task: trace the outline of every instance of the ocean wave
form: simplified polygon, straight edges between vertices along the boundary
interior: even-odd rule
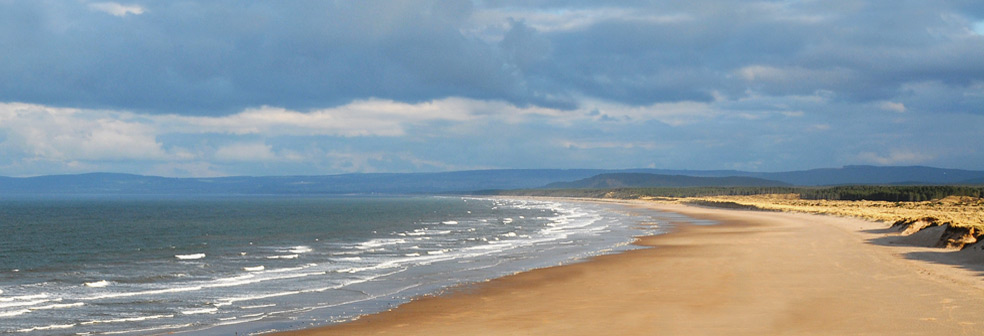
[[[300,254],[307,253],[312,251],[312,248],[308,246],[295,246],[288,250],[288,252],[295,254]]]
[[[67,329],[72,328],[76,326],[76,324],[71,324],[52,325],[46,326],[39,326],[23,329],[18,329],[17,332],[23,333],[27,333],[37,331],[55,330],[62,329]]]
[[[247,267],[243,267],[243,271],[254,272],[262,271],[266,268],[265,267],[261,265],[259,266]]]
[[[423,229],[418,229],[411,231],[399,233],[397,235],[402,237],[409,236],[413,237],[430,236],[445,235],[450,233],[454,231],[448,230],[436,230],[425,228],[421,228]]]
[[[265,273],[282,273],[296,271],[303,270],[314,266],[306,265],[304,266],[293,267],[287,268],[274,269],[263,272]]]
[[[327,274],[324,271],[316,272],[285,274],[276,276],[263,276],[270,274],[278,274],[277,270],[272,270],[270,271],[254,272],[244,275],[234,277],[217,279],[202,285],[203,288],[215,288],[234,287],[264,282],[289,279]],[[294,270],[301,269],[299,268],[294,268]]]
[[[100,333],[104,335],[123,334],[140,334],[158,331],[165,330],[174,329],[185,328],[189,327],[193,325],[191,322],[187,324],[173,325],[167,325],[150,328],[129,330],[112,331],[104,332]]]
[[[193,260],[202,259],[206,257],[206,254],[202,253],[194,253],[196,254],[176,255],[174,257],[180,260]]]
[[[281,292],[258,295],[245,296],[241,296],[228,298],[224,298],[218,299],[215,306],[219,307],[232,305],[233,303],[240,302],[258,300],[291,295],[301,294],[303,291],[287,291],[285,292]],[[259,308],[258,306],[253,308]],[[245,309],[249,309],[244,307],[243,307]]]
[[[101,320],[92,320],[79,323],[82,325],[105,324],[133,322],[149,320],[168,318],[174,317],[174,315],[150,315],[152,316],[147,316],[131,317],[111,319]]]
[[[412,260],[412,258],[406,258],[402,259],[398,259],[390,260],[379,263],[375,265],[363,267],[354,267],[335,270],[336,273],[351,273],[349,274],[359,273],[369,271],[387,269],[399,267],[407,261]]]
[[[299,255],[297,254],[290,254],[288,255],[280,255],[268,256],[265,258],[270,259],[295,259],[299,257]]]
[[[223,326],[239,324],[258,321],[263,319],[265,316],[265,314],[260,316],[251,318],[241,319],[234,317],[230,319],[222,320],[222,322],[217,323],[216,326]]]
[[[114,299],[119,298],[138,296],[154,295],[161,294],[182,292],[199,291],[203,289],[203,286],[191,286],[187,287],[183,287],[159,289],[131,292],[111,293],[95,296],[85,299],[85,301],[92,300]]]
[[[0,312],[0,317],[11,317],[29,313],[32,311],[27,309],[22,309],[20,310],[12,311]]]
[[[99,280],[101,281],[92,282],[88,282],[84,283],[84,286],[89,287],[93,287],[97,288],[106,287],[110,285],[110,282],[106,280]]]
[[[23,300],[13,301],[4,303],[0,303],[0,308],[7,308],[27,306],[32,306],[43,303],[48,302],[56,301],[61,301],[61,298],[53,300],[46,299],[32,300],[31,301]]]
[[[54,304],[42,306],[32,307],[28,307],[28,309],[33,311],[40,310],[62,309],[67,308],[80,307],[86,304],[82,302],[75,302],[77,303],[63,304]]]
[[[49,297],[49,294],[43,293],[39,294],[32,294],[19,296],[5,297],[0,297],[0,302],[9,302],[23,300],[30,300]]]
[[[460,222],[451,220],[452,221],[443,221],[442,224],[449,225],[456,225]]]
[[[407,242],[407,239],[397,238],[377,238],[356,245],[356,248],[365,250],[387,246],[402,244]]]
[[[181,314],[185,315],[206,314],[215,314],[220,309],[216,307],[212,307],[210,308],[205,308],[195,309],[185,310],[181,311]]]

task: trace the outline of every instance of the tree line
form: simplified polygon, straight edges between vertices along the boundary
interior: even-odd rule
[[[962,186],[882,186],[860,185],[849,185],[805,190],[799,193],[801,198],[806,199],[849,200],[870,200],[904,202],[910,202],[936,200],[951,196],[957,196],[984,197],[984,187]]]
[[[479,194],[490,195],[577,197],[630,199],[644,197],[692,197],[777,194],[799,194],[801,199],[822,200],[861,200],[903,202],[909,202],[935,200],[951,196],[966,196],[984,198],[984,186],[946,186],[942,185],[906,186],[850,185],[846,186],[818,187],[663,187],[641,188],[589,189],[530,189],[480,192]]]

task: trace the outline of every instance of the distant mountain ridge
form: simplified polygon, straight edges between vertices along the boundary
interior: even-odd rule
[[[511,189],[534,188],[553,182],[583,178],[606,172],[603,170],[493,170],[434,173],[388,173],[323,175],[317,176],[269,176],[259,177],[243,176],[204,178],[175,178],[109,173],[93,173],[74,175],[53,175],[22,178],[0,177],[0,194],[221,194],[373,194],[440,193],[467,192],[483,189]]]
[[[721,187],[754,186],[758,187],[789,186],[791,185],[783,182],[750,177],[735,176],[725,177],[700,177],[680,175],[672,175],[641,173],[610,173],[598,175],[588,178],[570,182],[558,182],[549,184],[543,187],[547,189],[601,189],[635,187],[695,187],[714,186]]]
[[[611,170],[591,169],[528,169],[482,170],[430,173],[347,174],[311,176],[291,176],[192,178],[175,178],[109,173],[95,173],[75,175],[54,175],[22,178],[0,177],[0,195],[24,194],[358,194],[465,193],[478,190],[501,189],[525,189],[543,187],[552,183],[576,181],[603,174],[620,173],[641,173],[698,177],[748,177],[804,186],[858,184],[984,184],[984,171],[976,171],[915,166],[906,167],[847,166],[842,168],[830,168],[799,171],[766,173],[729,170],[678,170],[644,169]]]

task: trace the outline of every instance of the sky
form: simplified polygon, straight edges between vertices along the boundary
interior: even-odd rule
[[[109,172],[179,177],[294,175],[522,168],[594,168],[733,169],[753,171],[784,171],[852,165],[915,165],[984,170],[984,2],[978,0],[928,1],[803,0],[799,1],[698,0],[694,1],[191,1],[0,0],[0,177]]]

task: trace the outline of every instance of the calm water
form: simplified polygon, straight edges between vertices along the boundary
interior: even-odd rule
[[[187,331],[209,334],[226,334],[291,329],[347,320],[360,315],[384,310],[420,295],[465,282],[481,281],[525,270],[582,260],[590,256],[627,249],[633,236],[658,233],[664,226],[639,226],[682,219],[659,212],[599,204],[447,197],[351,198],[323,197],[205,197],[187,198],[143,197],[137,198],[91,197],[87,198],[0,199],[0,334],[62,335],[145,334]]]

